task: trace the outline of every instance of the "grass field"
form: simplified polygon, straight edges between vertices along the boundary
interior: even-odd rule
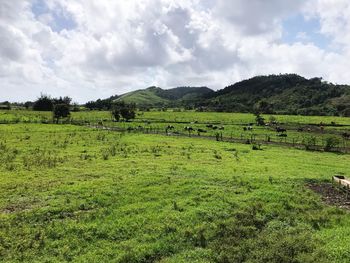
[[[319,196],[307,187],[307,183],[328,181],[334,174],[350,175],[350,155],[321,152],[311,152],[276,146],[263,146],[263,150],[254,151],[250,145],[219,142],[198,138],[180,138],[157,135],[134,134],[103,131],[69,125],[20,123],[0,125],[0,262],[61,262],[65,261],[84,262],[350,262],[350,215],[347,210],[325,205]],[[92,118],[104,118],[108,113],[94,112]],[[249,115],[243,114],[236,117],[247,120]],[[154,116],[164,113],[146,113]],[[337,119],[339,123],[347,120]]]
[[[253,130],[245,133],[243,129],[248,123],[255,123],[255,117],[253,114],[231,113],[197,112],[190,111],[178,112],[167,111],[165,112],[154,111],[146,112],[138,112],[136,118],[131,122],[123,122],[117,123],[112,121],[110,113],[105,111],[84,111],[80,112],[73,112],[70,121],[77,122],[95,124],[102,124],[108,127],[116,127],[124,129],[143,129],[165,133],[167,125],[171,125],[176,128],[170,131],[185,134],[184,126],[192,126],[194,130],[201,129],[207,131],[199,135],[204,136],[215,137],[218,131],[206,128],[206,124],[212,124],[224,126],[224,130],[218,132],[225,138],[234,138],[244,140],[269,141],[303,145],[307,142],[311,141],[316,145],[323,147],[327,144],[327,140],[334,137],[337,141],[337,147],[346,148],[350,148],[350,141],[343,138],[342,134],[346,133],[350,134],[350,122],[349,118],[340,117],[318,116],[298,116],[276,115],[273,116],[280,126],[287,128],[288,133],[288,137],[278,137],[274,127],[263,127],[255,126]],[[52,122],[52,117],[50,112],[41,112],[13,110],[11,111],[0,111],[0,123],[48,123]],[[266,114],[264,117],[268,123],[271,116]],[[324,130],[320,130],[319,123],[324,123]],[[299,132],[298,128],[303,128],[305,132]],[[196,130],[192,134],[197,135]]]
[[[243,125],[251,122],[255,122],[255,118],[253,114],[245,113],[227,113],[205,112],[184,111],[180,112],[174,112],[170,110],[165,112],[159,111],[140,112],[137,114],[136,121],[142,122],[143,121],[150,121],[170,123],[179,122],[185,122],[190,123],[196,121],[202,123],[215,123],[224,125],[227,124],[234,124]],[[297,124],[314,124],[316,125],[322,122],[326,124],[333,122],[337,124],[350,126],[350,120],[346,117],[322,116],[306,116],[284,115],[265,115],[264,117],[268,120],[270,116],[274,116],[279,122]],[[0,122],[29,122],[52,121],[52,116],[51,112],[37,112],[29,110],[11,110],[9,111],[0,111]],[[101,121],[111,121],[111,114],[107,111],[82,111],[80,112],[72,112],[72,119],[77,120],[83,120],[92,122]]]

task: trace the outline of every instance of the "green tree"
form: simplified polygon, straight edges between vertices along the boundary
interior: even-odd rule
[[[70,116],[70,107],[69,105],[65,103],[60,103],[62,104],[58,104],[54,105],[53,112],[53,117],[57,125],[61,118],[66,118]]]
[[[31,106],[32,108],[34,103],[30,101],[28,101],[24,103],[24,107],[27,109],[31,108]]]
[[[41,95],[34,103],[33,108],[34,111],[52,111],[54,105],[52,100],[49,96],[45,95]]]
[[[255,106],[255,112],[263,113],[266,114],[270,114],[274,113],[273,109],[273,105],[265,100],[263,99],[259,101]]]
[[[122,117],[125,121],[128,121],[135,118],[136,114],[136,105],[132,103],[130,104],[129,104],[122,101],[114,103],[114,104],[112,108],[111,113],[114,118],[118,123]]]

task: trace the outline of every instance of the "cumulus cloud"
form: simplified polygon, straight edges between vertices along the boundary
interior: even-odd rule
[[[350,4],[343,0],[336,1],[328,0],[271,0],[267,1],[257,0],[246,1],[242,0],[130,0],[126,1],[92,0],[13,0],[0,2],[0,100],[19,100],[34,99],[42,92],[55,96],[68,95],[80,102],[122,93],[135,89],[156,85],[167,88],[182,85],[207,85],[212,88],[218,89],[237,81],[260,74],[294,72],[308,77],[319,76],[334,82],[350,82],[350,78],[345,73],[349,65],[350,50],[349,46],[350,34]],[[318,19],[320,23],[320,33],[333,39],[334,50],[324,50],[317,45],[317,40],[308,39],[302,42],[284,43],[282,39],[283,32],[289,29],[283,27],[283,20],[295,15]],[[298,32],[304,32],[302,27]]]

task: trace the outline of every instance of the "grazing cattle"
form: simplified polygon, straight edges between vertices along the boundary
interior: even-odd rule
[[[243,130],[246,131],[252,131],[253,129],[253,127],[251,126],[250,126],[243,127]]]
[[[221,126],[217,129],[222,130],[226,129],[223,127],[225,126]]]
[[[207,128],[213,128],[213,125],[211,124],[206,125]]]
[[[283,133],[287,131],[285,128],[277,127],[276,128],[276,132],[281,133]]]
[[[198,136],[200,136],[201,133],[206,133],[207,131],[203,129],[197,129]]]
[[[304,130],[304,129],[300,127],[300,128],[297,129],[298,132],[303,132]]]
[[[218,128],[218,126],[213,126],[212,128],[213,130],[217,130]]]
[[[192,127],[188,126],[187,126],[183,129],[189,132],[192,132],[194,129]]]

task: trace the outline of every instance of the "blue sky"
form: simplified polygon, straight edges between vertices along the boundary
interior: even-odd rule
[[[319,19],[315,18],[310,18],[306,19],[302,14],[298,14],[287,18],[283,20],[283,26],[282,41],[285,43],[292,44],[296,42],[310,43],[310,42],[322,49],[327,50],[331,50],[331,43],[329,38],[324,35],[320,33],[321,27]]]
[[[71,30],[75,28],[76,24],[70,14],[57,6],[54,10],[50,10],[46,4],[44,0],[36,0],[32,5],[31,9],[33,13],[37,19],[41,16],[47,14],[49,14],[52,18],[52,20],[50,24],[49,24],[51,28],[54,32],[60,32],[60,31],[65,29],[67,30]]]

